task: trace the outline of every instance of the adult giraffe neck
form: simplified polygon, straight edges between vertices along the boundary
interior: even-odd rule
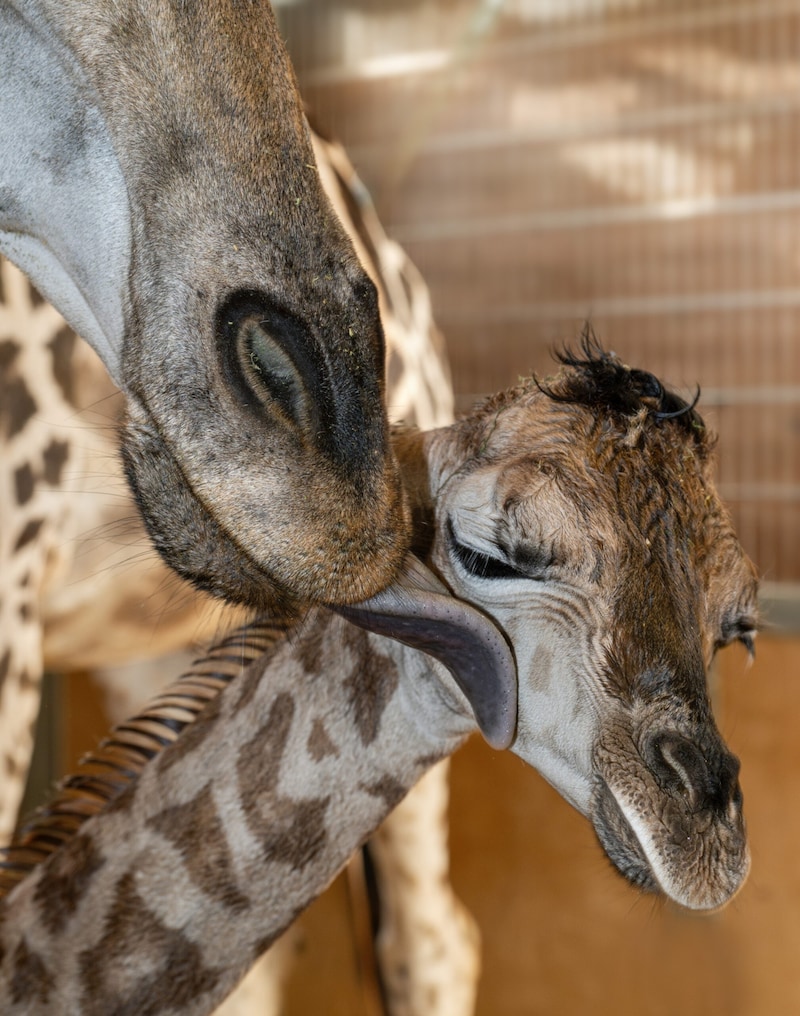
[[[129,208],[125,182],[105,121],[94,100],[92,88],[72,54],[49,29],[37,5],[23,1],[0,6],[0,251],[17,264],[75,329],[95,348],[115,381],[119,383],[131,241]]]

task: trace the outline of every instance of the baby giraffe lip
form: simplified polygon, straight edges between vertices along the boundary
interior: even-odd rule
[[[687,909],[709,912],[721,909],[740,891],[749,873],[750,861],[742,823],[723,822],[704,812],[692,812],[691,801],[677,807],[674,798],[656,791],[652,801],[655,785],[644,777],[639,788],[632,790],[633,780],[618,788],[613,787],[601,776],[597,776],[591,818],[602,847],[618,871],[631,883],[647,891],[661,893]]]
[[[643,847],[610,786],[602,777],[598,776],[591,815],[593,826],[603,849],[618,871],[632,884],[646,891],[655,892],[663,891],[652,870]]]

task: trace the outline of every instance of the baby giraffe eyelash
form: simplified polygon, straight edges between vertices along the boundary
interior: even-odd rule
[[[756,655],[755,641],[756,631],[754,630],[750,630],[743,633],[739,636],[738,640],[746,649],[751,660],[754,660]]]
[[[486,579],[523,578],[528,577],[502,559],[478,551],[460,542],[455,535],[452,521],[448,521],[447,529],[450,546],[454,555],[466,571],[477,578]]]

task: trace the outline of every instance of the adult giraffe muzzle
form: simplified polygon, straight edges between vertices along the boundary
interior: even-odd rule
[[[171,565],[198,585],[228,598],[268,608],[305,600],[346,603],[374,594],[398,572],[409,539],[400,481],[388,441],[384,404],[383,341],[375,290],[321,189],[294,77],[268,4],[220,0],[196,5],[140,0],[116,3],[69,0],[20,0],[0,5],[0,246],[99,353],[128,400],[124,452],[127,471],[155,544]]]

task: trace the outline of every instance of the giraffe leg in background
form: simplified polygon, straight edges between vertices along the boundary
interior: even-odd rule
[[[369,849],[375,866],[380,898],[380,927],[377,948],[390,1016],[470,1016],[474,1011],[480,967],[480,942],[476,923],[455,894],[449,880],[448,827],[447,819],[449,760],[438,764],[415,786],[369,841]]]
[[[43,664],[41,598],[50,585],[59,581],[69,564],[70,548],[64,546],[63,531],[70,510],[62,498],[83,458],[83,449],[66,426],[74,412],[69,384],[61,369],[70,340],[56,311],[43,302],[24,277],[10,264],[0,257],[0,764],[0,843],[7,842],[16,823],[33,748],[33,729],[38,714]]]
[[[13,601],[8,604],[8,589],[0,607],[0,715],[0,764],[3,768],[0,795],[0,847],[9,843],[16,824],[24,792],[34,744],[34,729],[39,709],[41,684],[41,635],[37,626],[29,623],[22,626],[14,618]]]

